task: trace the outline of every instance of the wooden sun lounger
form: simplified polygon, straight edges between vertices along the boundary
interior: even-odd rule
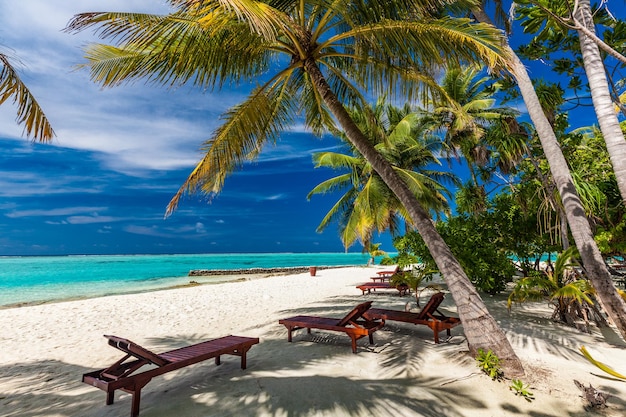
[[[357,347],[356,343],[358,339],[368,336],[370,344],[374,344],[373,337],[373,333],[384,326],[384,319],[378,319],[366,320],[362,319],[363,314],[371,307],[372,302],[368,301],[357,306],[345,316],[341,319],[329,318],[313,316],[304,316],[302,315],[279,320],[279,324],[283,324],[288,329],[288,341],[292,343],[292,332],[296,330],[306,328],[309,335],[312,328],[346,333],[351,338],[352,346],[352,352],[357,354]]]
[[[219,366],[221,355],[233,355],[241,357],[241,368],[246,369],[246,354],[253,345],[259,343],[259,339],[255,338],[235,336],[227,336],[180,348],[159,354],[154,353],[129,340],[114,336],[105,335],[109,340],[108,344],[127,353],[124,357],[107,368],[83,374],[82,381],[86,383],[107,392],[106,405],[113,404],[115,390],[121,390],[132,394],[131,417],[135,417],[139,415],[141,389],[150,382],[153,377],[191,365],[215,357],[215,363]],[[157,365],[140,373],[134,373],[146,365]]]
[[[389,282],[390,280],[392,275],[382,275],[378,276],[376,276],[369,278],[374,282],[378,282],[376,281],[383,282]]]
[[[393,289],[398,290],[401,296],[405,295],[410,292],[410,288],[405,284],[393,285],[388,282],[373,282],[371,283],[364,283],[355,287],[361,290],[364,296],[366,292],[371,295],[371,291]]]
[[[435,343],[439,344],[439,332],[446,330],[448,338],[451,334],[450,329],[460,324],[460,319],[455,317],[448,317],[439,312],[438,308],[445,296],[441,291],[432,296],[428,302],[419,313],[415,313],[395,310],[372,308],[364,313],[364,317],[371,320],[376,319],[382,319],[388,321],[397,321],[409,323],[425,325],[429,327],[433,330]]]
[[[377,276],[371,278],[373,281],[380,280],[382,281],[387,280],[397,273],[400,272],[400,267],[396,265],[395,269],[391,270],[385,270],[376,272]]]

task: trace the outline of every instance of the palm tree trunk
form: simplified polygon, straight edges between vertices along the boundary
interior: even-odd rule
[[[611,97],[603,61],[598,46],[591,37],[587,36],[584,31],[580,30],[578,32],[583,61],[590,88],[593,104],[613,167],[622,199],[626,204],[626,141],[618,120]],[[591,33],[595,34],[595,30],[589,0],[580,0],[578,8],[575,12],[577,20],[588,29]]]
[[[381,156],[365,137],[331,89],[315,61],[310,59],[305,62],[305,69],[326,105],[337,119],[351,142],[369,162],[406,208],[411,216],[416,228],[423,238],[440,270],[457,306],[471,354],[475,356],[480,348],[487,350],[491,349],[500,359],[508,376],[520,376],[524,374],[522,364],[502,330],[487,309],[483,301],[447,245],[437,231],[427,213],[388,161]]]
[[[556,212],[559,225],[559,235],[563,250],[567,250],[570,246],[569,239],[567,218],[562,206],[555,198],[553,191],[556,184],[545,177],[540,169],[538,161],[531,155],[530,160],[538,176],[543,187],[546,191],[546,197]]]
[[[516,80],[531,119],[535,127],[551,170],[552,175],[559,191],[573,238],[581,256],[587,275],[608,315],[614,324],[624,340],[626,340],[626,303],[618,294],[595,241],[583,207],[574,185],[573,180],[553,129],[543,111],[535,90],[527,71],[523,64],[511,47],[507,45],[508,53],[512,56],[511,69],[512,73]],[[493,24],[482,8],[471,10],[479,22]]]

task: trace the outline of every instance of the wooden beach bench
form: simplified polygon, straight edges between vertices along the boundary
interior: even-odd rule
[[[345,316],[340,319],[301,315],[279,320],[279,324],[283,324],[287,328],[288,334],[288,342],[292,342],[292,335],[293,331],[306,328],[309,335],[312,328],[346,333],[351,339],[352,352],[357,354],[357,347],[356,343],[358,339],[368,336],[370,345],[374,343],[373,338],[373,333],[384,326],[384,319],[379,319],[363,320],[363,315],[371,306],[372,302],[369,301],[358,305]]]
[[[374,282],[378,281],[385,282],[383,281],[388,281],[393,275],[399,272],[400,272],[400,268],[398,265],[392,270],[388,270],[380,271],[376,272],[377,276],[371,278]]]
[[[355,286],[362,291],[362,295],[365,295],[365,293],[371,294],[371,291],[382,290],[394,289],[398,291],[400,296],[403,296],[410,293],[410,289],[408,285],[404,284],[393,285],[388,282],[373,282],[369,283],[365,283]]]
[[[142,388],[150,382],[153,377],[213,358],[215,358],[216,365],[220,365],[220,355],[233,355],[241,357],[241,368],[246,369],[246,354],[253,345],[260,343],[258,338],[243,337],[231,335],[157,354],[129,340],[115,336],[105,335],[108,340],[109,345],[125,352],[125,356],[109,367],[84,374],[81,381],[107,392],[106,405],[113,404],[115,390],[121,390],[132,394],[131,417],[139,416],[140,398]],[[145,366],[150,369],[135,373]]]
[[[390,281],[391,277],[391,275],[382,275],[378,276],[376,276],[369,278],[374,282],[386,282]]]
[[[434,343],[439,344],[439,333],[445,329],[449,338],[451,334],[450,329],[462,323],[459,318],[446,316],[437,310],[444,298],[444,294],[440,291],[432,296],[422,310],[418,313],[386,309],[382,309],[374,308],[370,309],[364,313],[364,317],[369,320],[380,319],[387,321],[396,321],[422,325],[426,325],[432,329],[434,334]]]

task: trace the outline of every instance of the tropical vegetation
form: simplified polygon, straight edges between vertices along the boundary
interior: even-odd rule
[[[435,154],[441,149],[442,143],[432,132],[432,120],[421,116],[407,104],[402,109],[379,100],[375,107],[352,111],[351,116],[376,149],[394,168],[400,174],[415,196],[425,208],[435,215],[450,213],[448,201],[450,194],[449,187],[458,183],[456,175],[435,168],[442,164]],[[350,154],[331,151],[316,153],[312,157],[316,167],[324,167],[342,171],[340,175],[327,180],[316,186],[308,195],[309,200],[313,195],[346,190],[322,220],[318,228],[319,233],[335,221],[339,224],[339,234],[346,250],[358,239],[364,247],[368,247],[375,232],[389,231],[394,236],[399,235],[413,225],[410,215],[398,199],[368,162],[354,146],[349,146],[349,141],[343,133],[338,136],[350,147]]]
[[[574,64],[589,57],[589,39],[598,44],[591,25],[566,26],[590,18],[550,0],[523,1],[517,11],[526,32],[533,35],[531,46],[513,50],[492,22],[497,21],[507,31],[511,22],[501,19],[503,2],[462,1],[450,8],[450,2],[408,0],[343,2],[316,0],[232,1],[170,0],[176,11],[162,17],[131,13],[87,13],[76,16],[67,27],[70,32],[92,27],[114,45],[98,44],[88,46],[85,64],[95,82],[108,87],[139,79],[166,86],[182,83],[217,89],[230,84],[253,84],[249,97],[223,114],[222,124],[204,144],[205,154],[169,204],[168,215],[176,208],[185,193],[203,192],[211,196],[221,191],[229,173],[257,156],[265,144],[277,141],[281,132],[300,120],[316,135],[332,134],[342,142],[340,151],[314,154],[315,165],[335,169],[339,174],[316,186],[309,195],[340,191],[337,202],[320,222],[319,232],[335,222],[346,249],[358,241],[370,255],[381,254],[379,245],[372,243],[376,232],[391,231],[399,256],[390,262],[408,266],[420,261],[424,272],[402,276],[417,288],[435,272],[441,273],[456,303],[472,353],[492,351],[510,376],[521,373],[520,363],[475,289],[492,294],[512,288],[510,303],[546,298],[555,305],[554,319],[571,324],[594,315],[601,324],[600,306],[626,339],[626,304],[616,288],[605,258],[624,260],[626,220],[615,135],[602,127],[573,125],[564,106],[583,103],[583,93],[599,94],[591,79],[588,91]],[[593,16],[605,41],[593,64],[596,74],[609,54],[615,60],[609,91],[611,108],[623,112],[624,81],[617,70],[624,65],[610,50],[616,51],[626,32],[624,22],[609,22],[604,8]],[[532,80],[521,58],[553,59],[556,74],[567,74],[576,102],[555,82]],[[520,117],[506,102],[523,100],[532,124]],[[449,168],[461,164],[469,170],[468,180],[460,185]],[[539,262],[547,253],[549,262],[543,271]],[[480,23],[457,17],[469,13]],[[422,104],[393,105],[399,100]],[[454,198],[445,192],[456,186]],[[589,6],[589,1],[577,3],[583,9]],[[552,265],[552,254],[561,253]]]
[[[176,10],[169,15],[155,16],[133,13],[86,13],[75,16],[67,27],[70,32],[93,27],[102,38],[111,40],[116,45],[98,44],[87,47],[87,64],[94,81],[104,86],[112,86],[137,79],[167,85],[189,82],[201,87],[218,88],[228,83],[253,82],[258,84],[241,104],[234,106],[224,115],[223,123],[205,145],[206,153],[171,202],[167,212],[174,210],[183,194],[200,190],[210,194],[220,192],[228,174],[245,161],[255,157],[265,143],[277,140],[278,135],[300,115],[314,134],[342,130],[351,143],[370,164],[406,209],[414,225],[428,245],[457,305],[471,353],[482,347],[494,349],[510,376],[523,374],[522,366],[505,335],[486,308],[478,293],[432,223],[427,211],[403,178],[372,144],[347,111],[352,107],[366,109],[368,98],[363,93],[394,97],[401,93],[408,101],[424,93],[440,94],[435,78],[437,71],[445,65],[483,61],[492,71],[506,68],[506,54],[501,48],[501,33],[491,26],[444,15],[444,9],[450,2],[401,0],[383,1],[331,2],[322,0],[230,1],[170,0]]]

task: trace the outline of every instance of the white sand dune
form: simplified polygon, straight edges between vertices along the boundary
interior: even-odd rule
[[[378,307],[402,309],[411,298],[388,293],[364,296],[354,287],[374,274],[376,268],[344,268],[319,271],[314,278],[306,274],[279,276],[245,281],[0,310],[0,415],[5,417],[68,416],[114,417],[130,415],[130,394],[117,393],[114,404],[106,407],[104,392],[80,382],[82,373],[108,366],[121,357],[120,352],[108,346],[102,334],[112,334],[132,340],[157,352],[230,334],[261,338],[248,354],[248,369],[240,370],[238,357],[223,357],[220,367],[209,361],[157,377],[141,393],[141,417],[260,416],[308,417],[313,416],[566,416],[587,416],[579,391],[574,384],[574,379],[610,394],[609,408],[596,415],[626,416],[626,383],[606,378],[577,352],[581,345],[587,346],[597,359],[626,373],[626,345],[612,329],[593,329],[590,335],[550,322],[550,308],[543,303],[523,305],[507,313],[505,296],[485,297],[488,306],[505,331],[528,371],[525,379],[536,399],[528,401],[509,390],[509,382],[494,382],[479,371],[469,354],[461,325],[452,330],[452,339],[436,346],[427,327],[392,322],[374,335],[375,345],[369,346],[367,338],[359,340],[358,354],[352,354],[348,336],[320,331],[294,333],[294,343],[287,343],[285,328],[278,324],[278,319],[298,314],[341,317],[357,303],[370,299]],[[446,297],[442,310],[454,316],[456,312],[451,296]]]

